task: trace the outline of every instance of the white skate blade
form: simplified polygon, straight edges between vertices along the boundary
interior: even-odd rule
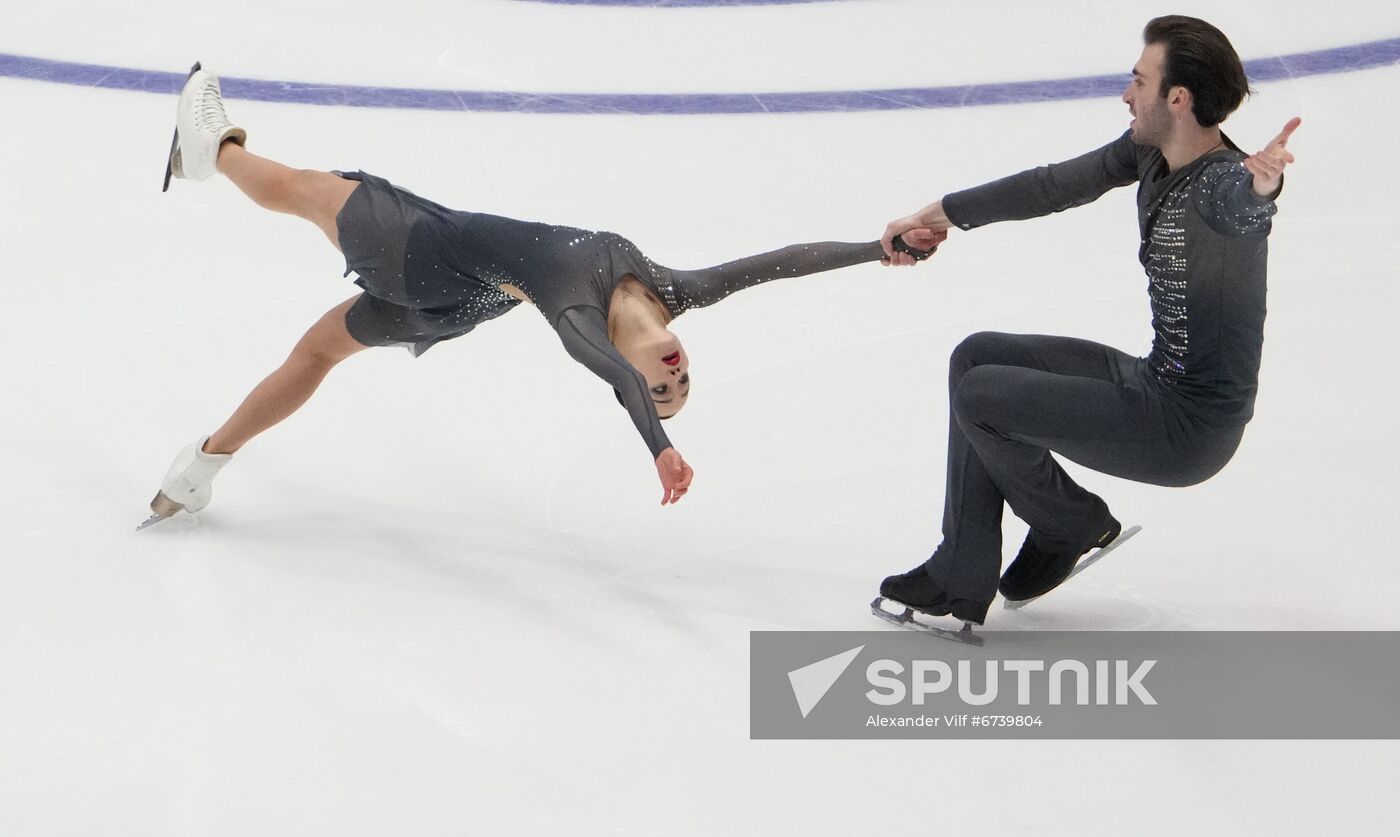
[[[173,133],[170,149],[167,157],[162,192],[168,191],[169,186],[173,173],[173,162],[178,149],[178,126]],[[187,76],[187,80],[202,68],[200,62],[195,62]],[[149,521],[142,526],[149,525]]]
[[[1087,557],[1081,559],[1064,581],[1053,589],[1058,589],[1082,572],[1142,530],[1140,525],[1135,525],[1123,531],[1110,544],[1097,550]],[[1041,595],[1021,600],[1003,600],[1003,608],[1013,610],[1019,609],[1054,591],[1052,590]]]
[[[135,532],[139,532],[149,527],[158,523],[169,519],[169,517],[158,514],[154,514],[135,528]]]
[[[916,620],[913,614],[922,612],[906,606],[902,614],[894,614],[882,608],[884,597],[877,597],[871,604],[872,613],[883,620],[900,627],[971,645],[982,646],[985,641],[983,637],[973,632],[971,623],[965,621],[962,629],[956,630],[935,626]]]

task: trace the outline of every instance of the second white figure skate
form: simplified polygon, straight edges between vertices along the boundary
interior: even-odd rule
[[[207,506],[212,497],[212,484],[216,475],[232,459],[232,454],[206,454],[202,449],[208,439],[206,435],[188,446],[179,453],[167,472],[160,490],[150,504],[153,515],[137,527],[138,531],[169,518],[182,511],[190,513],[198,512]]]

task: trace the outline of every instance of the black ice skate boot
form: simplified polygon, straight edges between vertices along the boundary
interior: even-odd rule
[[[1002,575],[998,591],[1009,601],[1027,600],[1043,595],[1059,585],[1068,578],[1080,558],[1091,550],[1106,547],[1118,537],[1122,530],[1121,524],[1107,513],[1104,523],[1092,530],[1080,546],[1064,551],[1046,551],[1036,544],[1033,532],[1028,534],[1016,558]]]
[[[932,616],[953,615],[956,619],[983,626],[990,603],[983,603],[962,599],[949,599],[946,593],[933,581],[923,564],[908,572],[888,577],[882,583],[879,591],[882,598]]]

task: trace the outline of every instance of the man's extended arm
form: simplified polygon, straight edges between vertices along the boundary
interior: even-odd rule
[[[1231,237],[1266,237],[1271,229],[1271,220],[1278,210],[1273,200],[1278,194],[1260,195],[1255,188],[1256,178],[1243,163],[1222,162],[1212,163],[1200,173],[1201,188],[1196,191],[1198,211],[1209,226],[1220,234]]]
[[[1281,132],[1262,150],[1238,163],[1215,163],[1205,169],[1200,175],[1203,188],[1197,191],[1197,209],[1209,226],[1221,234],[1233,237],[1266,237],[1271,229],[1271,221],[1277,210],[1274,202],[1283,189],[1283,170],[1294,161],[1294,156],[1287,149],[1287,143],[1302,121],[1296,117],[1288,121]]]
[[[1046,215],[1091,202],[1113,188],[1130,184],[1138,179],[1136,146],[1127,131],[1121,137],[1097,150],[1067,161],[1025,171],[987,184],[951,194],[914,214],[890,223],[882,240],[893,264],[902,262],[888,245],[895,235],[920,227],[943,231],[954,226],[966,230],[999,221],[1020,220]]]

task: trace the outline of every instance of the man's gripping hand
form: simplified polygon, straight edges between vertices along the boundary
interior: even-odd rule
[[[919,244],[921,240],[929,242],[934,246],[946,239],[947,231],[952,225],[942,207],[941,202],[937,202],[913,214],[888,223],[880,243],[887,257],[881,262],[888,265],[904,266],[914,264],[916,260],[912,254],[897,251],[894,245],[895,236],[901,236],[908,245],[923,250],[932,249]],[[923,237],[926,235],[936,237],[931,239]]]
[[[939,246],[947,237],[947,231],[934,232],[928,229],[914,229],[895,236],[892,243],[896,255],[908,256],[909,262],[902,260],[897,263],[901,266],[926,260],[932,256]],[[895,264],[890,258],[885,258],[880,261],[885,265]]]

